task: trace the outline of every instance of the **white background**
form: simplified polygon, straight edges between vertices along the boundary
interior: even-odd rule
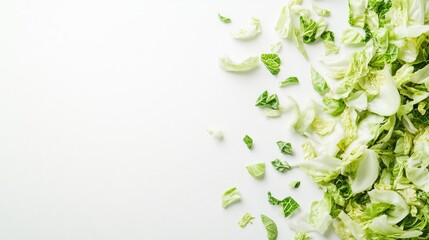
[[[218,58],[226,54],[236,61],[269,51],[269,45],[279,40],[273,28],[284,2],[273,0],[162,1],[134,0],[83,0],[65,1],[43,0],[1,0],[0,5],[0,240],[26,240],[201,239],[266,239],[266,234],[258,216],[262,213],[274,219],[279,227],[279,239],[293,239],[293,233],[287,225],[295,216],[284,220],[281,209],[267,204],[267,191],[280,198],[292,195],[301,205],[301,213],[308,211],[311,203],[322,196],[315,185],[298,168],[283,174],[271,168],[269,162],[278,157],[292,163],[301,161],[300,144],[303,140],[293,133],[287,124],[288,116],[270,120],[253,104],[263,90],[278,94],[282,103],[288,94],[294,96],[304,105],[312,98],[318,99],[310,84],[309,64],[290,43],[285,43],[280,53],[282,61],[280,74],[275,78],[263,66],[248,74],[232,74],[224,72],[217,66]],[[314,1],[334,12],[328,19],[339,43],[341,32],[347,25],[347,1],[321,1]],[[262,36],[248,42],[240,42],[230,38],[230,32],[248,25],[252,15],[261,19]],[[225,210],[219,205],[222,192],[234,186],[238,188],[243,200]],[[258,162],[267,162],[267,171],[264,180],[255,180],[246,172],[245,165]],[[317,58],[323,53],[322,43],[307,47],[311,62],[323,73]],[[281,156],[275,143],[279,140],[292,141],[295,156]],[[281,89],[276,85],[288,76],[298,76],[301,85]],[[246,211],[257,217],[253,224],[241,229],[236,223]],[[207,128],[221,129],[226,136],[221,143],[207,135]],[[241,140],[246,133],[254,139],[254,149],[250,152]],[[218,12],[232,18],[232,24],[223,24],[218,20]],[[294,180],[303,181],[299,189],[293,190],[287,185]]]

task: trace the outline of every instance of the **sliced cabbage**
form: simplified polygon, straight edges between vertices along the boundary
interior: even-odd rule
[[[261,34],[261,30],[260,23],[259,19],[255,17],[252,17],[250,26],[249,26],[246,28],[240,29],[232,33],[231,32],[231,36],[235,39],[242,40],[250,40],[255,38]]]
[[[256,56],[249,57],[241,62],[236,62],[232,60],[227,56],[226,56],[219,59],[219,66],[224,70],[230,72],[244,72],[252,70],[258,67],[259,65],[259,58],[260,57]]]

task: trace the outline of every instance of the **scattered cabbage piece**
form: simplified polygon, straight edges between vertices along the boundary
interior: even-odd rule
[[[309,234],[305,232],[297,232],[294,237],[294,240],[309,240],[310,238]]]
[[[367,5],[367,0],[350,0],[348,1],[349,9],[349,23],[351,26],[360,27],[364,27],[366,14],[365,13]]]
[[[364,43],[364,36],[358,31],[354,29],[347,29],[343,31],[342,35],[341,42],[347,45],[360,45]]]
[[[250,40],[255,38],[260,35],[261,31],[260,22],[258,18],[254,17],[253,16],[251,20],[251,24],[249,27],[241,29],[235,32],[231,33],[231,34],[234,39],[243,40]]]
[[[272,53],[279,53],[283,45],[284,44],[280,41],[279,41],[275,43],[270,45],[270,49]]]
[[[265,163],[257,163],[255,164],[254,164],[246,166],[247,170],[248,170],[249,174],[255,178],[260,178],[264,176],[265,172]]]
[[[319,201],[316,201],[311,204],[311,208],[309,216],[309,222],[312,227],[317,231],[322,234],[326,232],[330,225],[332,221],[332,217],[330,216],[330,212],[334,203],[334,202],[330,195],[325,193],[325,195],[323,199]]]
[[[223,209],[224,208],[226,208],[232,204],[237,202],[240,201],[241,197],[236,187],[234,187],[230,189],[224,192],[224,193],[221,200]]]
[[[221,22],[226,23],[231,23],[231,19],[220,14],[218,14],[218,17]]]
[[[211,136],[219,140],[223,140],[224,136],[223,132],[219,130],[211,129],[207,129],[207,133]]]
[[[258,67],[259,65],[259,58],[256,56],[250,57],[241,62],[235,62],[231,60],[228,56],[226,56],[219,59],[219,66],[224,70],[228,72],[246,72],[254,69]]]
[[[394,114],[398,111],[400,104],[400,96],[395,84],[390,73],[390,69],[387,65],[384,70],[385,76],[384,83],[380,87],[379,94],[373,99],[368,104],[368,110],[379,115],[384,116],[389,116]]]
[[[321,8],[316,5],[312,4],[312,7],[313,9],[317,15],[325,17],[330,16],[331,12],[329,10]]]
[[[277,238],[278,233],[277,226],[274,221],[270,218],[262,214],[261,216],[261,220],[266,230],[267,234],[267,236],[268,240],[276,240]]]
[[[249,223],[251,223],[252,225],[254,217],[248,213],[245,213],[242,217],[238,223],[241,228],[243,228]]]

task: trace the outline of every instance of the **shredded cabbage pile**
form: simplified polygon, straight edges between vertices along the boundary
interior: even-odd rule
[[[429,0],[349,0],[349,20],[350,28],[344,31],[341,38],[343,44],[356,47],[356,51],[347,58],[340,61],[324,61],[329,71],[328,77],[337,83],[329,86],[322,75],[311,68],[313,86],[323,99],[321,103],[313,102],[311,106],[303,110],[291,97],[290,101],[296,115],[293,125],[297,132],[309,139],[302,146],[305,158],[293,166],[302,169],[324,191],[324,198],[312,204],[308,219],[303,220],[306,227],[294,226],[299,235],[309,231],[316,231],[323,234],[332,226],[341,239],[429,239],[429,42]],[[338,53],[338,48],[324,18],[331,12],[317,7],[313,8],[321,18],[317,20],[312,19],[309,10],[301,6],[303,0],[292,0],[282,9],[275,28],[281,38],[292,41],[303,55],[308,58],[304,45],[321,38],[327,54]]]
[[[312,229],[324,234],[331,224],[341,239],[429,239],[429,89],[429,24],[429,1],[415,0],[349,0],[349,23],[366,34],[353,36],[352,31],[359,34],[359,30],[345,30],[343,37],[343,43],[354,43],[362,46],[350,56],[340,63],[328,63],[327,67],[331,70],[330,76],[338,80],[339,84],[331,87],[323,96],[323,111],[331,115],[323,118],[316,117],[315,111],[320,111],[318,105],[304,111],[299,111],[299,105],[294,105],[299,116],[294,124],[297,131],[310,139],[303,147],[305,160],[297,164],[325,192],[324,199],[312,204],[308,222]]]

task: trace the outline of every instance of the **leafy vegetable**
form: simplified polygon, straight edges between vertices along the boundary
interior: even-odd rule
[[[231,33],[231,34],[234,39],[243,40],[250,40],[255,38],[260,35],[261,31],[260,22],[258,18],[252,17],[251,21],[251,25],[249,27],[241,29],[235,32]]]
[[[297,232],[295,236],[294,235],[294,240],[309,240],[310,238],[309,234],[305,232]]]
[[[278,141],[277,144],[278,147],[281,152],[281,153],[286,154],[287,154],[291,155],[292,153],[292,147],[291,143],[283,141]]]
[[[259,61],[258,57],[250,57],[241,62],[236,62],[232,61],[229,57],[226,56],[219,59],[219,66],[224,70],[228,72],[246,72],[254,69],[258,67],[259,65]]]
[[[245,138],[244,136],[243,140],[246,145],[248,149],[252,149],[253,145],[253,139],[247,135],[245,135]]]
[[[256,178],[262,178],[265,173],[265,163],[258,163],[254,164],[246,166],[247,169],[251,176],[255,177]]]
[[[330,225],[332,221],[332,217],[330,215],[331,210],[333,206],[334,202],[332,198],[329,194],[325,194],[325,196],[323,200],[313,202],[311,205],[311,209],[309,217],[309,222],[312,227],[317,231],[322,234],[326,232]]]
[[[278,233],[277,226],[274,221],[270,218],[262,214],[261,215],[261,219],[264,226],[266,230],[267,234],[267,236],[268,240],[276,240],[277,238]]]
[[[223,208],[227,208],[230,205],[236,202],[240,201],[241,197],[236,187],[234,187],[230,189],[226,191],[225,191],[222,197],[222,206]]]
[[[312,67],[310,68],[311,72],[311,78],[314,89],[321,95],[323,96],[324,95],[329,91],[329,88],[326,82],[322,76]]]
[[[313,43],[316,39],[316,35],[318,26],[316,22],[312,19],[311,18],[307,19],[301,16],[300,19],[300,25],[303,31],[302,35],[303,41],[304,43],[308,44]]]
[[[324,31],[321,35],[325,49],[325,55],[328,55],[332,53],[336,54],[339,52],[339,48],[335,43],[335,37],[333,32],[331,31]]]
[[[330,16],[331,12],[330,11],[319,7],[313,4],[312,7],[314,11],[315,11],[317,15],[324,17]]]
[[[271,192],[268,192],[268,200],[271,205],[281,205],[282,207],[285,218],[289,217],[292,214],[300,207],[298,203],[291,197],[289,196],[283,199],[284,200],[279,200],[276,198],[272,196]]]
[[[341,42],[347,45],[356,45],[364,43],[365,38],[364,37],[359,31],[352,29],[345,29],[347,30],[343,31]]]
[[[290,182],[289,186],[293,188],[299,188],[299,187],[301,183],[300,181],[294,181]]]
[[[270,47],[271,52],[274,53],[278,53],[281,49],[283,45],[284,44],[280,41],[276,42],[275,44],[271,44]]]
[[[320,105],[319,101],[310,101],[307,107],[303,108],[292,98],[286,112],[295,131],[308,139],[302,146],[303,158],[290,165],[279,160],[272,161],[273,167],[281,171],[298,166],[323,190],[325,196],[318,201],[313,202],[302,229],[297,228],[296,239],[306,239],[305,232],[316,231],[323,234],[332,226],[341,239],[387,239],[428,239],[429,233],[429,1],[413,0],[348,0],[350,27],[343,32],[340,42],[357,48],[346,48],[353,53],[342,58],[322,57],[322,62],[328,69],[327,76],[335,80],[325,79],[314,68],[310,68],[312,86],[323,97]],[[339,49],[335,42],[334,32],[328,30],[328,21],[324,18],[312,19],[313,13],[327,17],[330,12],[313,5],[314,12],[302,5],[302,0],[292,0],[282,8],[275,29],[280,38],[293,42],[304,57],[308,58],[304,44],[316,43],[320,37],[325,49],[325,55],[338,53]],[[274,112],[269,115],[278,116],[280,112],[277,95],[265,92],[258,98],[257,105]],[[290,197],[280,200],[268,193],[269,203],[282,206],[286,218],[300,206]],[[280,58],[274,54],[266,57],[264,63],[274,75],[280,70]],[[284,142],[278,142],[279,148],[284,153],[291,154],[291,146]],[[291,77],[280,83],[280,87],[299,82]],[[299,181],[292,181],[291,187],[299,186]]]
[[[253,216],[248,213],[245,213],[242,217],[238,223],[241,228],[244,228],[248,223],[252,223],[252,221],[254,218]]]
[[[275,110],[279,110],[279,100],[276,94],[269,95],[268,92],[269,91],[264,91],[258,98],[256,102],[255,106],[269,108]]]
[[[281,60],[278,55],[279,54],[271,53],[269,54],[262,54],[260,60],[261,58],[261,60],[269,71],[274,75],[276,75],[279,73],[280,69]]]
[[[297,77],[291,76],[293,77],[289,77],[281,82],[279,84],[280,87],[285,87],[290,85],[294,85],[299,83],[299,81]]]
[[[218,17],[221,22],[226,23],[231,23],[231,19],[220,14],[218,14]]]
[[[291,169],[290,165],[285,161],[282,161],[278,159],[276,159],[271,162],[271,163],[274,168],[278,171],[283,173],[284,172]]]
[[[211,129],[207,129],[208,134],[214,138],[215,138],[219,140],[223,140],[224,136],[222,131],[218,130]]]

